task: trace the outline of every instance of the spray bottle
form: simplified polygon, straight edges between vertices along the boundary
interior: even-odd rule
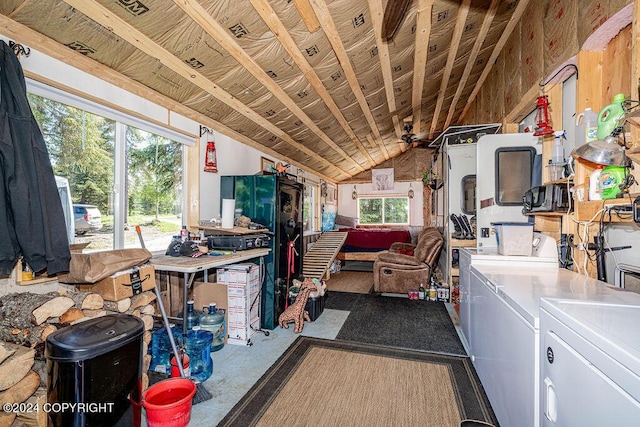
[[[551,180],[553,181],[561,179],[562,177],[563,166],[565,162],[564,155],[564,149],[562,140],[567,138],[564,130],[554,131],[554,143],[552,153],[550,176]]]

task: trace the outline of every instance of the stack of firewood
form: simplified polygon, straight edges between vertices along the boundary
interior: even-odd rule
[[[123,313],[137,316],[143,321],[145,330],[143,338],[143,375],[142,380],[143,390],[149,386],[147,373],[151,360],[151,355],[147,355],[148,346],[151,340],[151,329],[153,328],[156,296],[151,290],[119,301],[105,301],[99,294],[81,292],[61,291],[43,294],[25,293],[15,293],[0,297],[0,404],[38,403],[42,406],[46,401],[46,364],[44,356],[44,344],[47,336],[58,329],[97,317],[113,313]],[[42,411],[29,413],[0,411],[0,426],[21,425],[47,426],[46,414]]]

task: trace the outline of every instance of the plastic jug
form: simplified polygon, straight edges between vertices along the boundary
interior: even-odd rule
[[[621,191],[619,185],[625,181],[626,168],[622,166],[606,166],[602,171],[599,178],[600,190],[601,196],[603,200],[616,198],[616,197]]]
[[[582,146],[584,144],[598,139],[597,131],[598,121],[598,115],[590,108],[586,108],[585,111],[577,115],[576,119],[575,148]]]
[[[153,331],[150,349],[152,357],[150,368],[151,370],[165,374],[169,374],[171,367],[170,361],[172,356],[172,349],[167,331],[164,327],[163,327]],[[182,339],[182,333],[181,328],[177,328],[171,325],[171,330],[177,346]]]
[[[210,303],[208,307],[203,307],[203,313],[200,319],[200,326],[202,330],[207,330],[213,334],[213,341],[211,347],[211,352],[217,351],[223,348],[226,334],[225,309],[217,309],[217,308],[215,303]]]
[[[597,124],[597,135],[598,139],[603,140],[612,133],[615,128],[619,126],[620,120],[624,117],[625,113],[623,106],[623,102],[625,101],[625,95],[621,93],[615,95],[613,99],[613,103],[606,106],[602,109],[598,115]]]
[[[213,362],[210,355],[211,349],[210,349],[213,338],[213,333],[200,329],[200,326],[194,326],[192,330],[187,331],[186,344],[186,352],[190,360],[190,372],[192,377],[201,382],[203,382],[211,376],[213,371]]]

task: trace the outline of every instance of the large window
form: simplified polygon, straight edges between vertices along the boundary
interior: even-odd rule
[[[362,197],[358,199],[358,212],[359,224],[364,225],[378,225],[382,224],[395,225],[404,225],[409,224],[409,201],[408,197]]]
[[[110,250],[126,247],[141,247],[135,227],[140,225],[146,248],[150,250],[159,250],[167,247],[173,235],[178,233],[182,223],[182,197],[183,163],[182,144],[63,103],[33,94],[28,94],[29,100],[35,117],[42,131],[49,153],[55,175],[67,179],[74,207],[75,243],[87,243],[86,251]]]

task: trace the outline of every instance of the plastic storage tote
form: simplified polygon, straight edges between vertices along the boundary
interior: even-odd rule
[[[495,233],[498,246],[498,253],[502,255],[512,255],[531,256],[532,252],[533,230],[533,223],[511,222],[503,222],[501,223],[492,223],[495,229]]]
[[[118,426],[139,425],[139,411],[134,411],[130,400],[139,401],[141,396],[140,390],[144,325],[140,319],[132,315],[116,314],[93,319],[58,330],[47,337],[45,345],[45,355],[47,362],[47,399],[53,408],[63,408],[59,411],[49,411],[50,425],[57,426]],[[134,423],[134,412],[138,422]]]

